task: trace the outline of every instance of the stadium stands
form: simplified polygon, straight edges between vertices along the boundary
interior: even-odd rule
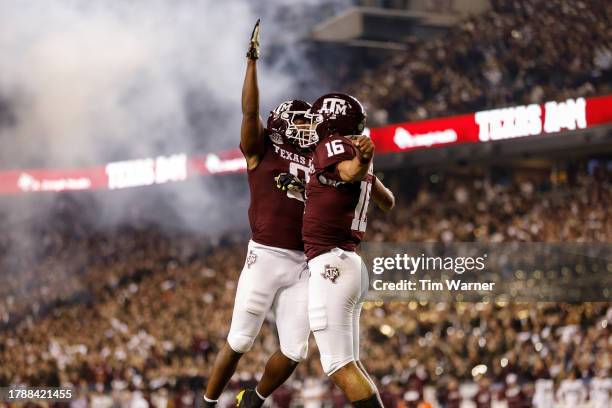
[[[406,52],[398,53],[380,67],[367,70],[361,78],[349,86],[349,90],[365,103],[375,124],[406,120],[414,120],[519,104],[535,103],[610,92],[611,86],[612,52],[606,42],[609,37],[610,8],[603,2],[592,0],[577,2],[566,0],[492,0],[493,9],[481,15],[467,19],[440,38],[413,41]],[[588,47],[583,44],[595,44]]]
[[[73,385],[81,394],[74,407],[143,406],[143,399],[158,408],[195,406],[216,352],[226,337],[239,272],[245,259],[247,233],[221,238],[132,222],[110,229],[99,229],[80,216],[79,203],[62,197],[52,218],[13,225],[0,219],[0,384]],[[415,407],[423,399],[458,408],[459,401],[488,395],[513,407],[528,406],[546,379],[552,380],[560,398],[573,383],[593,397],[594,379],[610,377],[611,303],[506,303],[368,302],[361,317],[364,362],[380,384],[386,407]],[[443,38],[410,42],[408,52],[398,54],[383,66],[369,69],[346,89],[365,101],[373,125],[393,122],[611,92],[612,53],[609,39],[612,8],[606,2],[594,0],[492,0],[492,11],[463,21]],[[489,176],[451,176],[407,188],[400,173],[386,175],[398,198],[398,206],[391,214],[372,213],[366,240],[381,242],[612,242],[612,178],[609,168],[588,169],[584,164],[577,169],[546,181],[523,178],[494,179]],[[310,357],[272,398],[275,407],[332,405],[339,408],[345,402],[322,374],[315,345],[311,340]],[[266,322],[251,352],[243,358],[221,405],[230,406],[237,387],[252,384],[276,346],[273,324]],[[12,120],[10,110],[0,102],[0,127]]]
[[[0,385],[15,383],[40,384],[75,384],[92,394],[104,392],[116,399],[124,391],[141,390],[146,398],[159,397],[162,388],[172,396],[194,394],[204,382],[216,350],[224,340],[231,313],[235,287],[244,256],[246,238],[215,243],[192,233],[169,233],[154,227],[125,227],[113,232],[93,231],[67,219],[38,232],[45,243],[37,263],[20,265],[17,273],[2,278],[0,314],[6,327],[0,333],[0,360],[7,362],[0,367]],[[447,398],[454,381],[469,382],[482,376],[474,376],[473,367],[487,366],[486,374],[499,388],[510,374],[516,375],[521,392],[530,394],[537,379],[552,378],[556,384],[573,374],[588,381],[609,366],[608,342],[612,309],[608,303],[578,304],[550,303],[368,303],[362,316],[363,351],[366,364],[383,386],[386,399],[403,400],[416,393],[421,399],[427,387],[436,386],[437,399]],[[394,214],[373,216],[367,239],[396,242],[423,241],[469,241],[492,242],[517,241],[611,242],[612,224],[606,214],[612,200],[609,174],[576,172],[569,183],[554,187],[524,180],[513,183],[494,183],[482,177],[449,178],[422,186],[414,200],[403,199]],[[310,356],[283,391],[285,399],[304,400],[327,388],[312,342]],[[249,383],[261,372],[266,358],[277,346],[272,326],[266,323],[253,350],[242,361],[228,398],[238,385]],[[321,399],[337,398],[332,391],[322,391]],[[13,237],[4,235],[5,245],[12,245]],[[441,202],[450,203],[442,208],[433,204]]]

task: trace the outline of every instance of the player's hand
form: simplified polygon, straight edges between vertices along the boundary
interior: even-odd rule
[[[278,188],[284,191],[288,190],[301,193],[305,191],[305,185],[304,181],[297,177],[289,173],[281,173],[275,177],[276,184],[277,188]]]
[[[260,19],[258,19],[253,29],[250,41],[248,50],[246,55],[248,59],[252,60],[256,60],[259,58],[260,50],[259,41],[260,23]]]
[[[370,162],[374,154],[374,144],[369,136],[363,135],[356,135],[351,138],[354,145],[358,153],[360,162],[365,163]]]

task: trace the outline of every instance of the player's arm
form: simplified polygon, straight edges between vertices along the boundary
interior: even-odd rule
[[[257,69],[256,62],[259,55],[259,19],[254,28],[247,54],[247,67],[242,92],[242,117],[240,146],[247,162],[248,169],[254,169],[258,164],[263,152],[264,142],[264,128],[259,111],[259,91],[257,81]]]
[[[353,141],[357,154],[350,160],[346,160],[338,163],[337,167],[341,180],[347,182],[357,182],[363,180],[367,174],[370,167],[374,152],[374,144],[368,136],[362,135],[354,138]]]
[[[380,209],[384,211],[388,211],[395,207],[395,198],[393,193],[376,177],[374,177],[371,193],[371,197]]]

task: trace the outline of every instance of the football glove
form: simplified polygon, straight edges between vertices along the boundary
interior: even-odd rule
[[[289,173],[281,173],[275,177],[276,187],[284,191],[288,190],[300,193],[303,193],[305,189],[304,181],[293,175]]]
[[[248,59],[255,60],[259,58],[260,51],[259,46],[260,19],[258,19],[253,29],[250,41],[248,50],[246,55]]]

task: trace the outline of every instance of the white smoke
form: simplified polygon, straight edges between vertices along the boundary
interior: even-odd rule
[[[244,55],[249,34],[256,17],[245,1],[112,1],[98,2],[67,0],[49,2],[33,0],[16,2],[4,1],[0,8],[0,94],[8,95],[17,119],[15,127],[10,129],[10,143],[3,143],[0,160],[27,164],[34,163],[53,166],[90,164],[103,162],[111,155],[128,158],[177,151],[191,150],[197,138],[235,139],[240,123],[240,95],[245,63]],[[280,100],[292,90],[292,79],[289,74],[267,69],[260,69],[263,103]],[[202,129],[195,129],[191,114],[197,115],[199,111],[216,113]],[[262,33],[264,45],[268,34],[264,25]],[[208,133],[195,135],[196,130]]]
[[[110,161],[183,153],[198,153],[237,148],[241,118],[240,99],[246,63],[245,54],[250,34],[257,17],[262,19],[261,41],[262,55],[258,67],[262,116],[282,101],[293,98],[309,98],[325,92],[323,81],[312,77],[312,71],[305,61],[303,45],[297,44],[317,21],[350,4],[351,0],[263,1],[231,0],[0,0],[0,170],[19,168],[74,168],[100,165]],[[37,194],[0,198],[0,285],[46,255],[44,241],[52,240],[53,234],[40,234],[41,229],[52,229],[78,219],[77,226],[92,225],[113,229],[118,226],[144,219],[175,228],[189,228],[211,235],[247,228],[248,187],[244,177],[230,175],[152,187],[91,193]],[[34,286],[37,275],[19,280],[24,295]],[[69,274],[79,269],[76,258],[61,265]],[[299,84],[309,84],[304,95]],[[70,279],[82,279],[76,272]]]
[[[302,3],[283,0],[253,2],[246,0],[219,1],[215,0],[86,0],[22,1],[0,0],[0,101],[7,100],[14,121],[10,126],[0,127],[0,160],[2,168],[47,167],[55,168],[97,165],[110,161],[177,153],[197,153],[237,147],[241,117],[240,98],[245,68],[245,54],[250,33],[257,18],[262,17],[261,43],[263,52],[258,68],[262,116],[283,100],[300,97],[297,84],[309,82],[309,94],[314,96],[321,85],[306,77],[311,73],[296,42],[308,33],[316,19],[328,16],[336,9],[347,6],[351,1],[309,0]],[[223,204],[214,199],[217,193],[205,187],[185,189],[177,186],[172,201],[176,203],[197,203],[201,207]],[[121,212],[130,198],[129,194],[104,202],[105,213]]]

